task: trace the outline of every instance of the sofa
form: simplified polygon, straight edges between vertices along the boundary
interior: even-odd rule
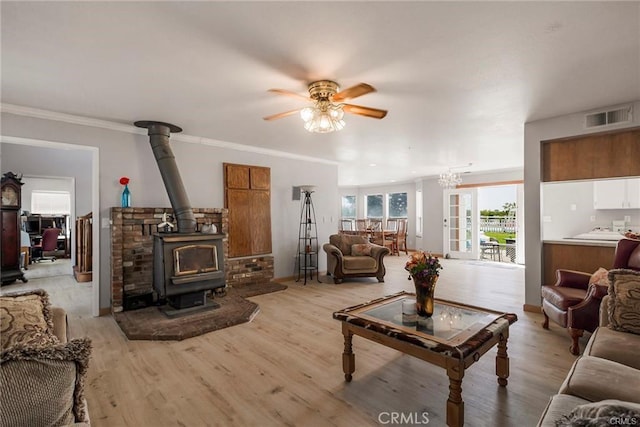
[[[613,269],[607,274],[610,282],[607,295],[602,298],[600,309],[599,325],[592,334],[581,357],[574,362],[557,394],[551,398],[538,423],[538,427],[621,425],[640,425],[640,272],[628,269]]]
[[[2,349],[0,356],[0,423],[2,427],[23,426],[88,426],[90,422],[84,391],[84,384],[91,352],[91,342],[88,338],[68,339],[67,316],[62,308],[51,306],[47,294],[44,289],[0,295],[0,338]]]
[[[329,243],[324,243],[323,248],[327,255],[327,273],[333,277],[334,283],[339,284],[346,278],[357,277],[376,277],[379,282],[384,282],[384,277],[386,273],[383,258],[390,253],[389,248],[369,242],[368,238],[364,236],[345,234],[335,234],[330,236]]]

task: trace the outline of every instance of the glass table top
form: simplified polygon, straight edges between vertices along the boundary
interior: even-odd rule
[[[403,302],[410,304],[415,303],[415,294],[404,293],[355,308],[353,311],[345,310],[345,314],[399,329],[404,332],[451,345],[456,345],[465,341],[500,317],[502,313],[477,308],[442,300],[435,300],[433,316],[429,318],[420,317],[415,314],[403,314]]]

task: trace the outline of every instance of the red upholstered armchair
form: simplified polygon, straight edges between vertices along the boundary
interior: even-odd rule
[[[572,340],[570,348],[571,354],[579,355],[579,339],[585,331],[593,332],[599,323],[599,310],[602,297],[608,293],[608,280],[597,280],[606,278],[606,274],[596,274],[560,269],[556,271],[557,282],[552,286],[542,286],[542,308],[545,319],[542,328],[549,329],[549,318],[564,328],[567,328]],[[613,268],[627,268],[640,271],[640,240],[626,239],[621,239],[616,246]]]

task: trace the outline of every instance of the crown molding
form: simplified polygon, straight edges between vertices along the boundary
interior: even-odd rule
[[[0,103],[0,112],[22,116],[41,119],[61,122],[139,135],[147,135],[147,130],[136,127],[132,124],[127,124],[87,117],[16,105],[14,104]],[[268,149],[191,135],[181,133],[171,134],[171,140],[195,144],[205,145],[214,147],[291,159],[334,165],[338,165],[339,162],[302,155],[295,154],[277,150]]]

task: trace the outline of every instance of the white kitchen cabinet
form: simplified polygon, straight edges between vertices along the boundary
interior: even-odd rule
[[[594,209],[640,209],[640,178],[634,178],[632,179],[617,179],[597,181],[594,182]]]

